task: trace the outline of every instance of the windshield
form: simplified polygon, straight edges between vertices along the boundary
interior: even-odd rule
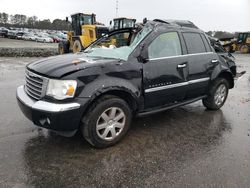
[[[139,43],[152,31],[152,27],[144,27],[142,30],[137,33],[133,32],[126,31],[121,33],[116,33],[112,35],[104,37],[96,43],[95,43],[87,48],[84,52],[87,56],[94,57],[113,58],[117,59],[121,59],[127,61],[127,60],[129,56]]]

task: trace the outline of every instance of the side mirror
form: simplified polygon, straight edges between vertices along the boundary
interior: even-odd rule
[[[137,58],[138,61],[144,63],[146,63],[148,58],[147,57],[146,50],[144,50],[144,48],[145,44],[143,43],[141,43],[138,47],[134,54],[134,57]]]
[[[110,23],[110,27],[112,25],[112,21],[110,21],[109,25]]]
[[[68,21],[68,17],[66,17],[66,21],[68,24],[69,19]]]

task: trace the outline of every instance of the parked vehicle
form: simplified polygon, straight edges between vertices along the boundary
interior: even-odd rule
[[[218,110],[223,106],[227,98],[229,90],[233,88],[236,65],[233,58],[216,53],[204,32],[195,28],[184,27],[161,20],[149,21],[144,27],[137,30],[131,28],[114,31],[94,42],[82,53],[64,55],[38,61],[26,66],[26,84],[17,88],[17,100],[22,111],[35,125],[59,132],[71,137],[79,129],[85,138],[91,145],[100,148],[112,146],[123,138],[129,129],[132,117],[148,115],[201,100],[206,108],[210,110]],[[127,42],[125,46],[119,46],[117,40],[126,35]]]
[[[72,51],[75,53],[82,51],[84,49],[99,38],[103,36],[105,34],[109,32],[108,28],[102,25],[98,25],[96,21],[96,15],[94,14],[88,14],[79,13],[71,15],[72,22],[71,23],[72,27],[72,31],[67,32],[67,38],[59,43],[58,46],[58,50],[59,54],[63,54],[68,53]]]
[[[16,30],[9,30],[8,33],[8,38],[12,39],[16,39],[18,31]]]
[[[36,37],[34,33],[27,33],[23,35],[22,38],[23,40],[36,41],[36,39],[37,35]]]
[[[4,27],[0,27],[0,36],[2,37],[6,37],[4,38],[8,37],[8,29]]]
[[[135,27],[136,19],[130,18],[121,17],[117,18],[114,18],[112,22],[111,20],[110,23],[111,30],[114,30],[126,28],[133,28]]]
[[[43,42],[46,43],[44,42],[48,43],[52,43],[53,41],[53,39],[45,35],[39,34],[36,36],[36,41],[39,42]]]
[[[55,34],[51,35],[49,35],[53,40],[54,43],[58,43],[63,40],[63,39],[58,36]]]
[[[18,40],[23,39],[23,37],[26,33],[24,31],[20,31],[16,33],[16,39],[20,39]]]

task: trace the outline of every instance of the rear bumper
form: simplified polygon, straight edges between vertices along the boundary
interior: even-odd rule
[[[61,132],[59,131],[68,132],[75,131],[78,129],[82,114],[81,115],[81,109],[80,111],[81,106],[78,102],[72,103],[67,103],[61,104],[53,103],[41,100],[40,101],[36,101],[32,99],[26,94],[24,90],[24,86],[21,86],[17,88],[16,96],[17,98],[18,104],[24,115],[29,119],[36,125],[45,128]]]

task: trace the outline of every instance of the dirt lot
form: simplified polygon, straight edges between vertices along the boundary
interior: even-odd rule
[[[44,43],[32,41],[17,40],[13,39],[4,38],[0,38],[0,48],[53,48],[57,49],[58,45],[57,43]]]
[[[58,53],[58,44],[56,43],[43,43],[30,41],[16,40],[12,39],[0,38],[0,57],[6,56],[11,57],[46,57],[59,54]]]
[[[25,118],[17,105],[15,95],[16,87],[24,83],[24,66],[29,62],[36,60],[36,58],[0,58],[0,152],[0,187],[102,187],[188,187],[192,188],[205,187],[249,188],[250,182],[250,76],[250,55],[236,55],[239,71],[246,70],[247,72],[230,92],[226,104],[218,111],[208,111],[198,102],[148,117],[133,120],[132,127],[128,134],[119,144],[107,149],[101,150],[94,149],[78,135],[72,138],[65,138],[54,134],[46,130],[38,128]]]

